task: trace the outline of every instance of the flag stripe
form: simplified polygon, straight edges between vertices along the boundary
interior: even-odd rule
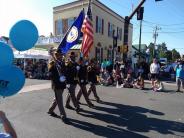
[[[91,20],[86,16],[83,22],[82,28],[83,34],[84,32],[83,38],[81,51],[85,57],[87,57],[91,48],[91,47],[93,44],[93,34],[94,36],[93,31],[93,26]]]

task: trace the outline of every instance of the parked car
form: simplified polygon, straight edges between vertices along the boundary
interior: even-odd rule
[[[167,77],[171,77],[171,74],[175,74],[175,73],[174,69],[177,63],[169,63],[171,64],[167,64],[163,66],[162,66],[160,71],[163,76]]]

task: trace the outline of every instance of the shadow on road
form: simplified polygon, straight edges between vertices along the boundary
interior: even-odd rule
[[[70,125],[72,125],[73,126],[81,129],[87,131],[94,133],[95,135],[111,138],[120,138],[124,137],[127,138],[125,137],[136,138],[148,138],[148,137],[126,130],[116,127],[112,126],[103,126],[92,124],[88,122],[81,121],[73,119],[70,119]]]
[[[162,120],[157,118],[153,118],[146,115],[143,113],[146,113],[159,116],[163,116],[165,114],[160,112],[136,106],[125,105],[107,102],[103,102],[102,104],[113,107],[114,108],[109,108],[100,106],[96,106],[95,109],[101,111],[106,112],[104,113],[94,112],[86,110],[79,113],[83,116],[92,118],[100,120],[109,124],[112,124],[113,127],[108,127],[110,126],[105,127],[91,124],[90,123],[73,120],[73,121],[86,126],[93,126],[96,128],[94,129],[88,129],[91,131],[96,131],[98,132],[93,132],[101,135],[104,134],[103,136],[107,136],[111,134],[112,133],[115,133],[119,135],[124,135],[130,137],[135,137],[130,135],[136,135],[138,134],[132,132],[148,132],[153,130],[162,134],[170,134],[175,135],[175,131],[176,132],[184,133],[184,123],[176,122],[177,121]],[[118,126],[122,127],[126,127],[129,131],[125,130],[121,128],[118,128]],[[107,132],[113,131],[110,133]],[[140,136],[142,135],[138,135],[138,137]],[[114,126],[115,124],[116,128]],[[146,136],[141,136],[144,137]]]

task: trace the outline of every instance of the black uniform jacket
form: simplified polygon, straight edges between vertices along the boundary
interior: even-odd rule
[[[95,84],[96,82],[97,84],[97,71],[95,67],[96,66],[88,66],[88,81]]]
[[[60,77],[58,71],[56,67],[56,63],[54,63],[49,69],[51,79],[51,83],[53,84],[51,84],[53,89],[65,89],[66,87],[66,82],[60,82],[59,78],[60,80]],[[62,74],[65,74],[66,71],[65,70],[66,66],[65,68],[65,64],[60,62],[60,65],[61,69],[60,67]]]
[[[78,81],[79,85],[81,84],[82,85],[86,85],[87,83],[87,74],[88,76],[87,71],[87,66],[85,65],[80,65],[80,70],[78,72],[79,83]]]
[[[71,61],[67,64],[66,69],[66,83],[68,84],[72,84],[76,85],[77,83],[77,78],[78,80],[77,75],[77,65],[79,65],[75,62],[71,62]]]

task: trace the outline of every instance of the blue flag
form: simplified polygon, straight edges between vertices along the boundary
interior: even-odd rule
[[[81,28],[83,23],[84,15],[84,11],[82,10],[79,15],[78,17],[67,32],[67,33],[64,37],[58,48],[58,51],[63,53],[66,54],[69,50],[72,47],[76,44],[77,44],[81,34]]]

